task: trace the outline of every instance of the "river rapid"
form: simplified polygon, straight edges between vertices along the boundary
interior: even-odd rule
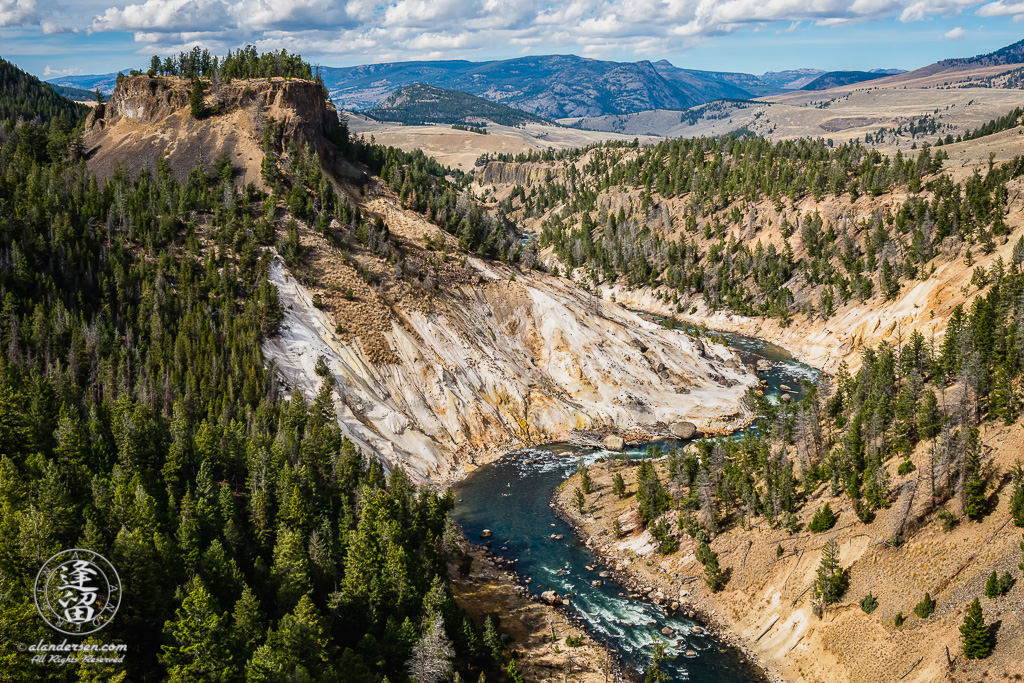
[[[652,644],[657,636],[667,643],[667,660],[662,664],[671,681],[701,681],[709,683],[748,683],[765,680],[763,673],[749,662],[740,650],[709,634],[691,632],[696,623],[678,613],[667,617],[661,607],[628,596],[626,589],[606,579],[600,587],[591,585],[602,569],[596,557],[578,538],[571,526],[557,516],[550,503],[559,485],[575,472],[580,455],[589,465],[609,452],[558,443],[513,452],[498,460],[477,469],[453,487],[457,501],[453,516],[469,540],[477,542],[483,529],[491,530],[492,553],[513,562],[520,579],[532,579],[526,588],[535,595],[551,589],[562,595],[573,594],[566,610],[579,619],[594,638],[615,652],[626,676],[639,679],[651,663]],[[781,385],[789,385],[794,401],[802,396],[801,380],[817,382],[820,372],[795,360],[786,350],[761,340],[734,334],[723,334],[728,344],[738,350],[746,363],[762,358],[772,361],[773,367],[759,376],[769,384],[765,391],[770,400],[777,401],[782,394]],[[672,440],[659,443],[665,449],[680,447],[687,442]],[[644,457],[646,448],[627,449],[632,458]],[[670,637],[660,635],[666,626],[676,634]],[[746,429],[728,438],[742,438]],[[685,656],[689,649],[697,656]],[[756,422],[747,430],[757,430]]]

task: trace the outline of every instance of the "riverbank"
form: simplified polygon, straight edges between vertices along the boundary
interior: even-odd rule
[[[797,516],[802,530],[827,501],[839,517],[835,527],[822,535],[774,529],[757,517],[750,529],[732,528],[717,535],[710,544],[728,578],[724,591],[713,595],[705,584],[692,539],[677,530],[674,511],[665,516],[680,543],[677,552],[662,556],[636,514],[636,468],[607,463],[590,466],[592,488],[581,515],[572,505],[580,475],[569,478],[559,489],[553,502],[595,553],[601,555],[637,593],[685,603],[710,624],[719,637],[725,637],[748,653],[776,680],[801,683],[976,681],[986,678],[1016,680],[1024,654],[1024,586],[1019,569],[1021,532],[1009,521],[1009,479],[1003,475],[1024,450],[1024,424],[985,430],[983,439],[994,486],[990,513],[979,522],[962,520],[946,533],[923,495],[913,496],[929,454],[923,446],[912,455],[917,471],[900,476],[891,468],[891,506],[879,510],[870,525],[859,522],[846,497],[832,497],[824,485],[812,492]],[[811,592],[823,545],[832,538],[839,544],[841,565],[847,570],[849,584],[843,598],[820,618],[812,614]],[[980,596],[986,621],[995,636],[996,649],[988,659],[965,661],[960,654],[959,628],[969,603]],[[992,571],[1009,571],[1018,583],[1007,595],[992,600],[984,597],[984,584]],[[923,620],[913,610],[927,590],[937,602],[936,612]],[[614,473],[622,473],[629,495],[621,499],[611,493]],[[857,603],[870,592],[880,605],[869,615]],[[656,464],[662,482],[668,482],[663,459]],[[625,535],[617,539],[612,528],[617,519]],[[960,510],[946,506],[956,516]]]
[[[634,510],[622,512],[613,508],[615,496],[611,492],[611,479],[617,471],[625,478],[636,470],[635,466],[616,465],[613,459],[589,467],[593,482],[594,504],[583,508],[590,514],[581,514],[574,507],[572,500],[575,490],[580,484],[580,474],[574,474],[560,486],[552,502],[558,516],[568,523],[603,566],[602,572],[636,599],[642,599],[660,607],[668,614],[679,614],[695,621],[703,632],[739,650],[759,670],[764,680],[773,683],[786,683],[785,678],[765,662],[746,639],[734,632],[732,623],[718,612],[714,603],[698,588],[704,585],[700,565],[682,567],[675,565],[669,568],[647,558],[654,549],[653,539],[646,532],[640,533],[640,521]],[[615,519],[619,520],[626,538],[635,537],[635,541],[616,549],[612,524]],[[664,463],[664,457],[653,462]]]
[[[582,683],[603,683],[608,679],[614,680],[615,664],[585,630],[573,622],[563,611],[532,598],[521,584],[518,576],[499,558],[492,557],[484,546],[464,541],[461,549],[472,558],[469,574],[463,576],[455,567],[450,573],[456,602],[481,626],[488,615],[497,615],[500,619],[499,631],[508,637],[507,647],[514,655],[524,679],[540,683],[559,683],[571,676],[572,681]],[[580,642],[576,647],[566,642]]]

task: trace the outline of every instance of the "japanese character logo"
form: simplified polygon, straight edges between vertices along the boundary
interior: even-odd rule
[[[102,556],[92,551],[83,549],[70,549],[58,553],[47,560],[37,575],[34,590],[35,604],[40,615],[52,629],[65,634],[78,636],[91,634],[105,627],[117,612],[121,597],[120,579],[112,564]]]

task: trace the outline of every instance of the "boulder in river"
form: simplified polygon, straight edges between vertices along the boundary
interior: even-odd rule
[[[792,400],[792,396],[791,395],[787,393],[783,393],[780,398],[781,401],[787,403],[791,401]]]
[[[691,629],[691,633],[695,635],[701,635],[705,632],[704,631],[700,626],[693,626]]]
[[[682,439],[692,439],[697,433],[697,429],[694,423],[687,421],[673,422],[669,428],[670,432],[676,437]]]
[[[603,581],[602,581],[598,579],[590,581],[592,587],[599,587],[603,585]]]
[[[785,384],[780,384],[780,389],[784,392],[791,392],[792,388]]]
[[[554,604],[558,601],[560,601],[558,594],[552,590],[541,592],[541,599],[546,602],[550,604]]]
[[[667,626],[660,630],[662,634],[668,637],[672,637],[675,633],[673,629]]]
[[[493,535],[491,530],[488,529],[484,529],[480,534],[480,538],[489,538]]]
[[[756,368],[757,372],[765,372],[769,371],[772,367],[772,363],[766,359],[759,359],[756,364]]]
[[[625,443],[621,436],[613,435],[609,435],[604,439],[603,444],[604,448],[611,451],[619,452],[624,449]]]
[[[698,655],[697,654],[694,650],[690,649],[687,649],[684,654],[688,658],[694,658]]]

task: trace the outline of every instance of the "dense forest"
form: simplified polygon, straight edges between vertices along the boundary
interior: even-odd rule
[[[229,50],[226,56],[221,58],[197,46],[188,52],[181,52],[178,57],[169,56],[161,60],[158,55],[152,56],[147,75],[179,76],[191,79],[202,77],[229,82],[234,79],[247,79],[280,77],[314,80],[314,69],[297,54],[289,54],[285,49],[275,52],[260,53],[252,44],[233,53]]]
[[[547,180],[528,187],[516,186],[501,207],[509,217],[542,218],[540,247],[552,246],[560,261],[571,271],[583,267],[594,284],[623,277],[628,285],[668,286],[670,299],[682,313],[681,299],[701,294],[712,308],[775,317],[785,324],[797,313],[829,317],[842,305],[880,295],[895,299],[906,282],[929,278],[934,256],[966,243],[969,262],[974,249],[990,254],[1009,230],[1004,220],[1008,182],[1024,173],[1024,159],[1018,158],[956,183],[940,171],[946,152],[926,145],[913,156],[887,156],[854,143],[832,148],[823,140],[772,142],[761,138],[727,138],[670,140],[650,147],[610,143],[584,150],[526,155],[516,161],[544,161],[555,165]],[[777,213],[808,197],[857,200],[861,195],[879,196],[898,189],[910,195],[895,211],[876,211],[869,220],[826,221],[816,212],[781,219],[782,247],[752,239],[767,226],[756,204],[767,201]],[[633,191],[633,200],[609,211],[607,193]],[[801,275],[801,290],[790,290],[791,277]],[[795,246],[803,246],[803,254],[797,258]]]
[[[8,125],[20,119],[46,122],[68,131],[84,120],[88,113],[88,107],[74,102],[59,94],[48,84],[43,83],[37,78],[25,72],[6,60],[0,59],[0,123],[6,122]]]
[[[335,239],[366,237],[371,222],[335,194],[313,154],[284,140],[272,122],[264,144],[272,153],[264,169],[273,192],[235,185],[230,160],[223,156],[178,182],[162,158],[156,170],[132,177],[123,170],[101,185],[84,165],[78,133],[56,124],[61,115],[46,109],[0,125],[0,266],[0,529],[0,630],[8,643],[33,643],[54,638],[33,607],[33,580],[44,560],[63,548],[88,547],[107,557],[120,572],[124,598],[113,622],[86,642],[128,644],[124,665],[39,666],[13,647],[0,654],[0,669],[12,680],[399,681],[458,671],[468,678],[504,665],[498,616],[474,623],[454,603],[447,577],[451,565],[467,566],[457,546],[449,494],[413,487],[400,468],[387,475],[372,453],[361,453],[340,434],[335,417],[335,387],[326,376],[315,401],[280,393],[260,346],[283,320],[276,289],[266,278],[271,244],[293,263],[303,259],[295,228],[284,207]],[[398,153],[353,144],[352,150],[397,176],[415,172]],[[435,178],[417,191],[446,182]]]

